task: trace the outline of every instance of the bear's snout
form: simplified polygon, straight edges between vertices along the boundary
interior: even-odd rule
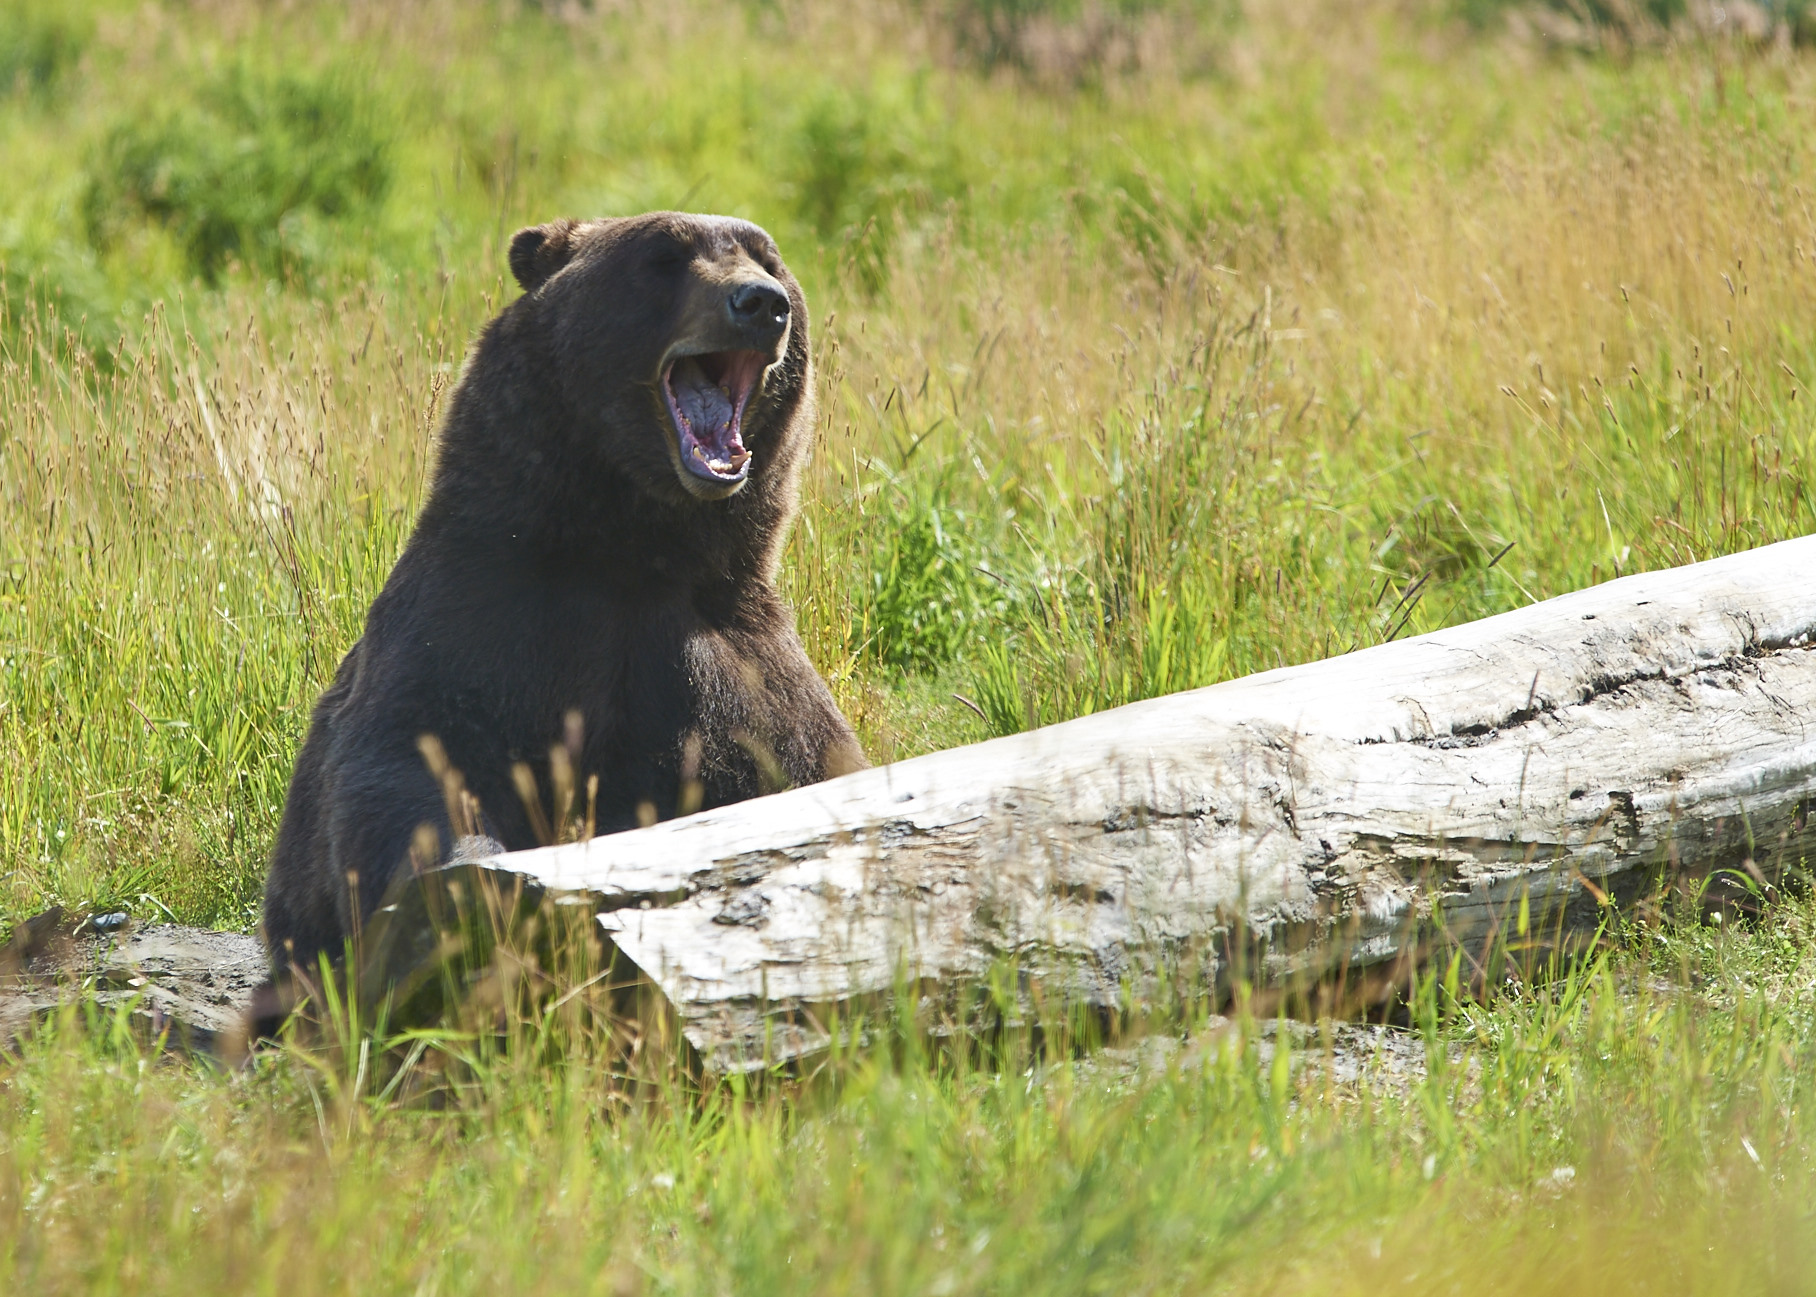
[[[739,491],[750,475],[755,448],[746,443],[745,416],[770,370],[787,352],[795,311],[787,288],[740,244],[695,258],[689,280],[680,290],[677,337],[668,350],[658,374],[658,386],[673,428],[672,450],[682,486],[694,497],[717,501]]]
[[[787,329],[790,307],[787,295],[777,283],[766,277],[743,281],[733,286],[726,299],[726,309],[732,325],[742,333],[748,346],[753,350],[774,351]]]

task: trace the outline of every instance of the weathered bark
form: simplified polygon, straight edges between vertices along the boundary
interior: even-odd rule
[[[1186,951],[1210,972],[1246,940],[1260,943],[1263,975],[1375,963],[1397,957],[1420,930],[1481,931],[1529,903],[1543,913],[1671,871],[1769,876],[1800,863],[1816,843],[1816,536],[1672,571],[1635,576],[1468,625],[920,758],[592,842],[499,856],[485,867],[543,891],[587,894],[614,946],[661,991],[709,1067],[740,1068],[821,1048],[829,1009],[904,983],[949,989],[1011,959],[1025,977],[1102,1006],[1142,993]]]

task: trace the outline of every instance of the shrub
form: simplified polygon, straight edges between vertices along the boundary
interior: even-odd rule
[[[1735,36],[1755,40],[1770,39],[1781,30],[1801,44],[1816,38],[1816,0],[1745,0],[1739,5],[1691,5],[1688,0],[1453,0],[1453,11],[1477,29],[1500,21],[1510,12],[1523,12],[1534,18],[1541,34],[1560,43],[1593,47],[1609,36],[1625,46],[1655,43],[1674,29],[1683,28],[1710,36]]]
[[[92,18],[79,6],[57,0],[11,0],[0,8],[0,93],[41,93],[51,88],[78,59],[93,33]]]
[[[918,85],[896,86],[882,90],[827,87],[807,98],[795,117],[784,155],[783,177],[792,192],[794,213],[826,245],[837,248],[863,288],[873,293],[882,287],[899,232],[915,211],[927,211],[939,200],[965,192],[967,186],[942,118],[930,107]]]
[[[1510,11],[1548,9],[1593,25],[1628,30],[1646,25],[1666,27],[1684,15],[1686,0],[1454,0],[1454,11],[1473,26],[1484,27],[1498,21]]]
[[[1229,30],[1241,19],[1241,5],[1234,0],[930,0],[927,4],[963,59],[986,71],[1008,68],[1042,82],[1061,86],[1097,83],[1107,75],[1141,73],[1162,61],[1182,70],[1201,70],[1213,62],[1208,53],[1224,43]]]
[[[379,202],[388,186],[390,165],[373,106],[343,71],[268,74],[239,63],[206,85],[193,101],[144,120],[126,119],[108,135],[92,171],[84,208],[90,237],[99,247],[129,219],[148,219],[171,229],[196,272],[213,284],[231,259],[285,275],[304,273],[324,256],[320,223],[349,217]]]
[[[841,245],[861,281],[873,291],[880,286],[898,223],[898,209],[909,167],[906,150],[885,129],[871,97],[829,88],[807,102],[796,121],[791,144],[787,176],[794,189],[796,215],[813,229],[823,242]]]
[[[990,623],[1000,619],[1006,605],[1003,584],[990,572],[982,546],[966,534],[967,517],[937,497],[909,510],[883,549],[881,560],[872,574],[866,617],[874,652],[884,663],[911,670],[931,670],[953,659]]]

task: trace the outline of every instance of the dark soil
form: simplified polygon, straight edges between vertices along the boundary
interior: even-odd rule
[[[125,1012],[136,1035],[179,1049],[230,1057],[244,1052],[246,1013],[254,992],[268,977],[268,959],[255,936],[165,924],[136,924],[126,915],[73,912],[57,907],[19,925],[10,944],[0,949],[0,1042],[12,1042],[64,1005],[90,1004],[105,1012]]]

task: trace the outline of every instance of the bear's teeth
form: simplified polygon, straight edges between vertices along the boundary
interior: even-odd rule
[[[727,459],[716,458],[708,455],[700,445],[691,446],[691,454],[710,471],[721,474],[734,473],[752,457],[748,451],[735,452]]]

